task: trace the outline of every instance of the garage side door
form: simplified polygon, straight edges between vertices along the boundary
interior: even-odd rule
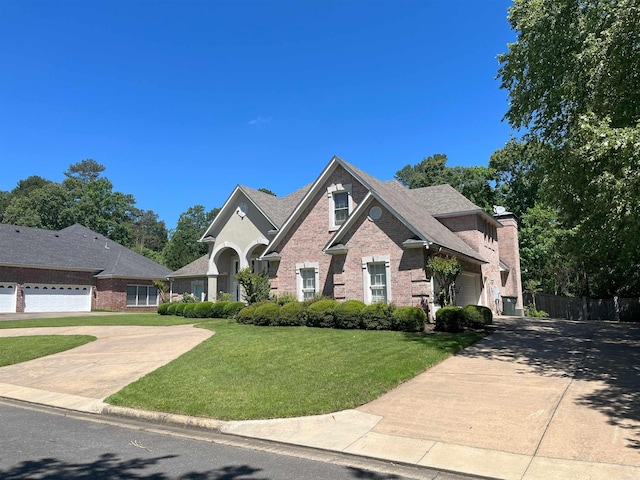
[[[91,286],[44,285],[26,285],[23,290],[25,307],[24,311],[29,313],[36,312],[89,312],[91,309]]]
[[[467,305],[478,305],[479,303],[481,291],[480,286],[480,275],[461,273],[456,280],[456,287],[457,291],[456,296],[456,305],[463,307]]]
[[[16,313],[16,284],[4,284],[0,283],[0,313]]]

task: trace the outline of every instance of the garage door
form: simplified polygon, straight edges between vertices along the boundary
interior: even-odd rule
[[[15,313],[16,309],[16,284],[4,284],[0,283],[0,313]]]
[[[26,285],[23,289],[25,307],[24,311],[29,313],[34,312],[87,312],[91,310],[91,286],[45,285]]]
[[[473,305],[478,305],[481,291],[480,288],[480,275],[462,273],[456,280],[456,305],[460,306]]]

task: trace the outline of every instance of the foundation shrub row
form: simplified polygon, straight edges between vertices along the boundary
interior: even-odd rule
[[[237,302],[222,301],[218,302],[208,302],[190,303],[178,302],[166,303],[159,306],[157,311],[161,315],[172,315],[183,316],[189,318],[234,318],[241,309],[245,307],[244,302]]]
[[[466,328],[481,329],[492,324],[492,312],[488,307],[473,305],[468,305],[463,308],[454,306],[450,306],[441,308],[436,312],[435,326],[435,330],[439,331],[455,333],[464,331]]]

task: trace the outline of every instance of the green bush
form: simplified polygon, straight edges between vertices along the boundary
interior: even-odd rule
[[[304,320],[303,315],[304,307],[302,303],[297,301],[286,303],[280,307],[280,310],[277,325],[282,326],[296,326],[304,324]]]
[[[491,310],[487,307],[476,305],[468,305],[464,307],[463,312],[465,319],[465,325],[471,328],[479,329],[484,327],[492,323],[492,314]]]
[[[338,304],[334,299],[323,299],[314,302],[306,308],[305,315],[306,325],[312,327],[332,328],[335,326],[334,311]]]
[[[196,316],[195,311],[196,303],[186,303],[185,306],[182,311],[182,315],[187,318],[195,318]]]
[[[393,312],[391,320],[392,320],[392,329],[408,332],[420,332],[424,330],[427,317],[426,313],[422,308],[410,306],[396,308]]]
[[[537,310],[535,306],[531,303],[526,306],[525,307],[525,316],[530,317],[546,318],[550,316],[548,313],[542,310]]]
[[[294,302],[297,302],[297,298],[296,295],[289,293],[284,293],[280,295],[278,295],[273,297],[273,301],[281,306]]]
[[[232,302],[224,301],[217,301],[219,302],[214,302],[211,307],[209,313],[209,317],[212,318],[224,318],[224,310],[225,306]]]
[[[195,313],[195,318],[206,318],[209,316],[211,308],[213,304],[213,302],[205,301],[206,302],[202,302],[195,304],[194,314]]]
[[[169,306],[167,309],[167,313],[170,315],[176,315],[176,309],[179,304],[180,303],[174,302],[170,303],[169,302]]]
[[[478,306],[477,308],[483,313],[485,325],[489,325],[493,324],[493,314],[492,310],[488,307],[484,306]]]
[[[465,326],[465,319],[462,307],[449,306],[438,309],[436,313],[435,330],[440,331],[454,333],[458,333],[463,331]]]
[[[186,303],[178,302],[175,309],[175,314],[178,316],[183,316],[183,313],[184,309],[188,303]]]
[[[170,303],[164,303],[160,305],[159,305],[157,309],[157,313],[161,315],[167,315],[171,314],[168,312],[168,310],[171,305]]]
[[[278,318],[280,307],[277,303],[271,302],[267,302],[258,304],[253,316],[253,325],[266,326],[276,325],[278,322]]]
[[[253,324],[255,312],[259,305],[260,304],[252,304],[254,305],[247,306],[238,312],[235,318],[238,323],[247,324]]]
[[[348,300],[338,304],[334,311],[334,315],[336,328],[351,329],[358,329],[362,327],[361,318],[361,312],[366,306],[364,302],[357,300]]]
[[[391,316],[394,309],[393,306],[382,303],[375,303],[370,305],[365,306],[361,313],[362,324],[365,329],[370,330],[391,330]]]
[[[222,313],[223,318],[235,318],[239,311],[241,311],[247,305],[243,302],[228,302],[224,305]]]

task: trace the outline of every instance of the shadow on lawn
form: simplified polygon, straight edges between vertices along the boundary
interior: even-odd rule
[[[460,354],[467,357],[478,357],[518,363],[527,366],[539,375],[568,377],[581,381],[596,382],[595,389],[590,393],[577,398],[576,402],[580,405],[595,409],[606,415],[610,424],[619,427],[628,433],[628,448],[640,449],[640,340],[640,323],[579,322],[559,320],[521,319],[499,319],[498,323],[500,330]]]

